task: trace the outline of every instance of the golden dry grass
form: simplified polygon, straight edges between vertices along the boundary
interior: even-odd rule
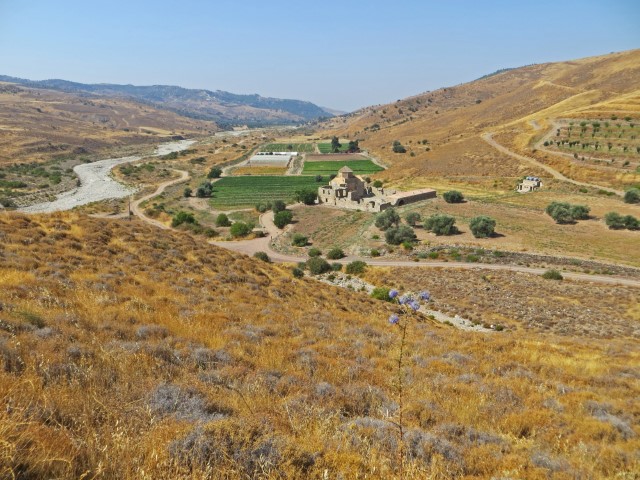
[[[398,474],[396,439],[392,423],[397,406],[393,385],[397,335],[386,321],[391,305],[309,280],[294,280],[287,269],[210,247],[185,234],[159,231],[135,222],[104,221],[70,214],[32,217],[4,213],[0,219],[0,424],[0,470],[2,477],[52,478],[394,478]],[[518,331],[479,335],[425,322],[412,326],[407,355],[405,422],[411,439],[405,478],[606,478],[633,476],[638,470],[640,395],[637,340],[614,338],[607,342]]]

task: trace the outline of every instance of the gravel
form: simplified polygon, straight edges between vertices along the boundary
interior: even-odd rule
[[[136,189],[118,182],[110,176],[111,169],[118,165],[136,161],[144,157],[130,156],[120,158],[103,160],[85,164],[77,165],[74,169],[80,183],[80,186],[70,191],[62,193],[53,201],[36,204],[21,208],[19,211],[26,213],[48,213],[72,209],[78,206],[102,200],[126,197],[135,193]],[[153,156],[161,156],[174,152],[178,152],[188,148],[196,141],[190,140],[183,140],[162,144],[158,146]]]

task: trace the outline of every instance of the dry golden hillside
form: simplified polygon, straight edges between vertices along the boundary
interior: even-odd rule
[[[399,330],[386,321],[394,306],[345,289],[327,286],[308,279],[295,280],[288,269],[223,251],[183,233],[160,231],[134,221],[107,221],[69,214],[29,217],[7,212],[0,216],[0,478],[172,478],[362,478],[387,479],[400,477],[397,424],[400,405],[396,387]],[[410,325],[404,356],[404,478],[526,478],[530,479],[631,478],[640,470],[640,402],[639,352],[637,340],[576,338],[517,330],[484,334],[461,331],[423,319]],[[604,318],[598,331],[607,331]]]
[[[518,153],[532,154],[532,139],[552,128],[551,120],[563,118],[606,119],[611,117],[640,119],[640,103],[637,98],[640,75],[640,49],[624,52],[572,61],[528,66],[488,76],[472,82],[421,94],[386,105],[371,107],[329,121],[322,126],[326,134],[361,139],[361,145],[393,167],[380,176],[401,185],[411,177],[427,182],[429,177],[518,177],[532,174],[548,176],[546,172],[528,162],[524,162],[497,150],[481,139],[483,133],[495,132],[504,134],[508,139],[503,139],[509,148]],[[585,162],[572,169],[571,159],[540,154],[536,158],[573,178],[601,181],[603,185],[619,188],[640,181],[640,176],[622,168],[604,172]],[[408,150],[405,154],[392,153],[393,140],[399,140]]]
[[[214,123],[190,119],[167,111],[125,100],[66,93],[49,90],[29,88],[0,82],[0,165],[11,163],[29,162],[107,153],[112,155],[119,148],[131,145],[156,144],[175,135],[190,136],[214,132],[217,128]]]

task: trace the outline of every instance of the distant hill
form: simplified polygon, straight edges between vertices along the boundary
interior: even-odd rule
[[[282,124],[295,124],[334,116],[333,110],[323,108],[306,101],[265,97],[256,94],[250,95],[235,94],[219,90],[189,89],[176,86],[161,85],[143,86],[111,84],[86,84],[57,79],[36,81],[8,76],[0,75],[0,81],[13,83],[33,88],[40,88],[78,94],[83,93],[94,95],[124,98],[148,104],[157,108],[168,110],[190,118],[213,121],[222,126],[238,125],[259,126]]]

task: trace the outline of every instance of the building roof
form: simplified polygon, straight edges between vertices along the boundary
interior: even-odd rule
[[[347,166],[343,166],[338,172],[339,173],[353,173],[353,170],[351,169]]]
[[[431,192],[435,193],[436,191],[432,189],[418,189],[420,190],[415,190],[403,192],[397,192],[393,194],[387,195],[386,196],[387,199],[400,199],[409,197],[420,194],[427,193],[431,193]]]

